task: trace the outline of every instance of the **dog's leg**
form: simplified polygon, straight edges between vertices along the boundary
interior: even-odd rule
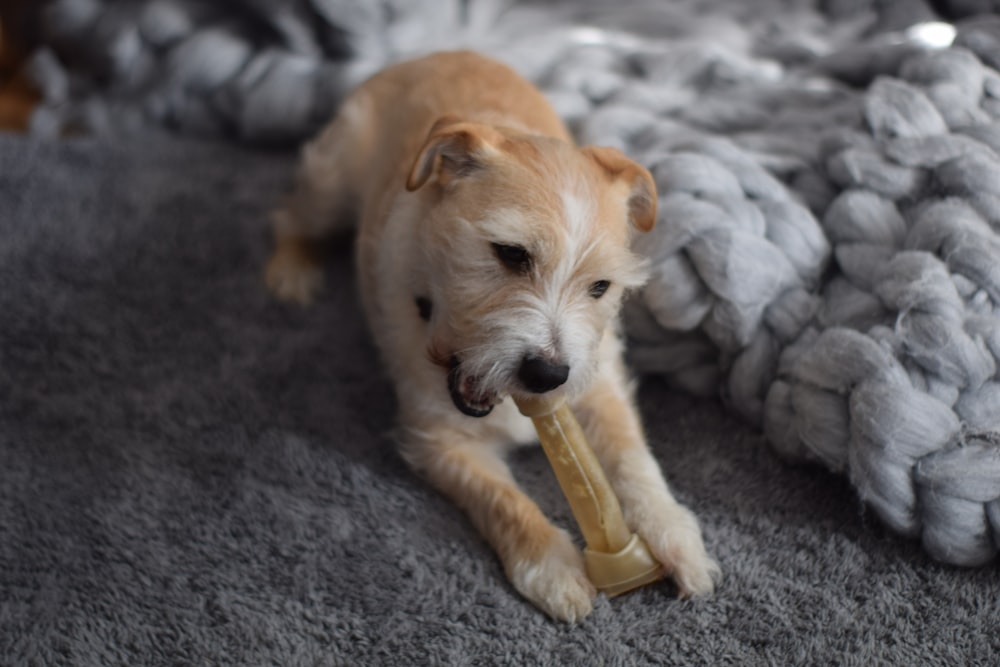
[[[366,103],[362,96],[357,95],[344,103],[335,120],[315,139],[305,147],[293,190],[283,207],[275,212],[272,219],[276,245],[266,270],[266,281],[273,294],[284,300],[307,304],[311,302],[322,285],[321,242],[329,236],[352,225],[357,192],[351,173],[363,172],[370,132],[365,115]]]
[[[614,364],[614,371],[601,373],[584,396],[575,403],[576,414],[620,501],[627,522],[648,544],[652,553],[665,566],[667,573],[675,580],[682,598],[711,594],[720,572],[718,566],[706,552],[697,520],[693,514],[673,498],[659,466],[648,449],[637,412],[632,404],[624,373],[619,364]]]
[[[273,294],[282,300],[307,305],[311,303],[322,284],[323,272],[320,258],[321,254],[316,241],[297,236],[276,236],[276,248],[267,266],[265,277],[267,285]]]
[[[485,443],[454,444],[463,436],[456,433],[404,448],[404,455],[411,464],[437,488],[463,509],[499,555],[509,579],[519,592],[552,617],[572,623],[590,614],[595,590],[586,576],[581,554],[567,532],[553,525],[531,499],[520,490],[497,449]]]

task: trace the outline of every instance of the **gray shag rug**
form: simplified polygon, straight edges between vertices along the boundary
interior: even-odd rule
[[[638,393],[651,444],[679,498],[695,510],[726,576],[714,598],[681,602],[666,583],[611,601],[600,598],[592,616],[575,627],[552,622],[515,594],[490,550],[460,512],[409,473],[392,446],[393,399],[361,321],[347,246],[332,247],[327,294],[307,311],[278,304],[264,290],[260,275],[269,244],[265,215],[288,185],[295,156],[144,133],[117,141],[78,139],[55,142],[0,135],[0,665],[636,665],[805,664],[994,665],[1000,663],[1000,579],[995,568],[959,569],[936,563],[914,542],[895,536],[862,507],[847,480],[817,467],[794,467],[781,462],[759,434],[718,405],[671,392],[659,381],[646,382]],[[573,524],[539,449],[517,453],[514,466],[523,485],[559,523]]]

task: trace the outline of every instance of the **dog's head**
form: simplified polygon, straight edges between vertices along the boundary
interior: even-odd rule
[[[446,117],[433,127],[410,172],[406,187],[429,199],[425,220],[429,294],[422,307],[429,320],[428,352],[432,360],[447,369],[448,386],[455,405],[467,415],[484,416],[502,396],[562,391],[572,396],[586,387],[597,365],[597,352],[603,337],[610,334],[625,291],[645,281],[644,263],[629,250],[632,233],[652,229],[656,218],[656,190],[649,172],[613,148],[578,148],[559,140],[521,134],[511,130]]]

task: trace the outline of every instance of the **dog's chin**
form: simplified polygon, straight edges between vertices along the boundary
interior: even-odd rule
[[[463,375],[460,371],[460,364],[456,357],[452,357],[447,378],[449,393],[455,405],[463,414],[473,417],[484,417],[490,413],[498,399],[497,392],[490,390],[484,390],[476,377]]]

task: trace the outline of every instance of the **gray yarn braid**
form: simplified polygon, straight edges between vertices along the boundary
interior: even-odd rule
[[[662,374],[689,391],[721,394],[739,413],[761,425],[777,450],[788,457],[816,461],[848,475],[861,496],[894,531],[921,539],[932,556],[953,564],[978,565],[993,559],[1000,542],[1000,384],[995,380],[1000,350],[1000,241],[996,232],[1000,219],[1000,164],[993,92],[997,75],[964,49],[913,54],[902,62],[897,77],[879,76],[863,96],[847,100],[837,131],[818,132],[799,154],[815,158],[787,174],[799,195],[821,213],[822,225],[753,157],[730,141],[696,135],[727,133],[749,145],[763,146],[762,137],[707,114],[689,119],[686,109],[704,110],[714,91],[704,87],[679,111],[666,105],[660,113],[639,112],[614,100],[635,98],[626,83],[605,98],[611,101],[584,115],[583,135],[586,140],[615,144],[645,159],[658,181],[662,204],[660,226],[641,248],[654,264],[652,281],[628,310],[633,360],[644,371]],[[757,120],[752,130],[774,132],[771,121]],[[797,100],[783,92],[786,109]]]
[[[740,25],[728,15],[736,11],[728,0],[675,0],[668,5],[655,0],[418,0],[50,0],[42,17],[46,43],[31,62],[34,78],[43,89],[45,103],[33,119],[35,134],[55,135],[70,127],[106,133],[124,125],[140,125],[148,119],[194,134],[228,134],[249,142],[290,143],[310,137],[330,116],[345,92],[391,61],[447,48],[474,48],[504,59],[535,80],[560,58],[573,38],[569,27],[581,20],[662,35],[692,34],[739,36],[748,24],[761,34],[775,30],[769,18],[781,13],[789,27],[786,36],[769,35],[776,49],[799,55],[829,40],[808,0],[755,0],[744,9]],[[75,65],[68,70],[60,64],[61,53]]]
[[[964,566],[992,560],[1000,544],[1000,388],[996,378],[1000,351],[1000,246],[997,195],[1000,191],[999,127],[987,81],[998,77],[967,50],[954,49],[914,56],[904,62],[897,78],[879,78],[863,99],[868,131],[825,150],[826,172],[842,191],[826,211],[822,225],[834,248],[837,270],[825,287],[816,326],[782,354],[779,377],[768,392],[764,428],[774,446],[785,454],[819,460],[835,471],[846,471],[861,496],[891,528],[905,535],[919,536],[933,557]]]
[[[44,25],[51,48],[39,51],[31,66],[45,93],[46,103],[34,119],[35,134],[56,134],[70,125],[102,132],[125,121],[137,125],[146,117],[184,131],[201,134],[228,133],[246,141],[275,143],[303,140],[327,121],[345,92],[395,58],[432,47],[447,48],[480,35],[480,29],[495,24],[506,3],[501,0],[482,0],[465,9],[462,0],[287,0],[237,0],[209,2],[202,0],[54,0],[45,10]],[[81,71],[65,72],[53,53],[66,51],[76,62],[85,64]]]
[[[54,47],[82,50],[108,84],[99,87],[62,68],[47,50],[32,63],[49,103],[35,118],[35,131],[53,133],[71,122],[101,128],[135,111],[192,132],[231,132],[247,140],[301,139],[326,119],[345,89],[395,58],[437,48],[470,44],[505,57],[539,84],[584,142],[617,146],[649,166],[657,182],[661,203],[659,224],[638,249],[651,261],[652,281],[625,306],[633,365],[698,395],[720,395],[735,411],[762,428],[777,451],[791,459],[813,461],[847,475],[861,497],[892,530],[920,539],[934,558],[966,566],[988,562],[1000,547],[1000,313],[1000,74],[983,64],[1000,65],[1000,25],[983,20],[960,27],[956,48],[934,51],[824,21],[804,3],[790,14],[787,2],[760,0],[736,20],[719,13],[694,12],[686,4],[632,3],[627,18],[599,0],[577,3],[572,13],[607,28],[580,32],[565,27],[569,11],[500,2],[303,0],[285,3],[238,0],[216,6],[192,0],[105,3],[98,0],[57,0],[46,19]],[[900,1],[893,21],[912,14]]]

